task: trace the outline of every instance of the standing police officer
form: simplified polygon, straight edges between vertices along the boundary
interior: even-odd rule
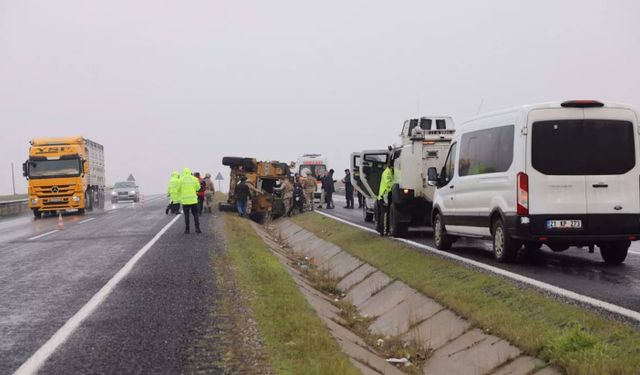
[[[376,214],[377,214],[376,227],[381,236],[388,234],[389,228],[389,207],[390,201],[389,196],[391,192],[394,180],[394,170],[392,165],[388,165],[382,174],[379,189]]]
[[[170,199],[169,205],[167,207],[165,212],[167,215],[170,209],[173,214],[179,214],[180,204],[178,192],[178,186],[180,178],[180,172],[174,171],[169,181],[168,188],[168,196]]]
[[[185,216],[185,229],[184,233],[190,233],[190,221],[189,214],[193,214],[196,231],[196,233],[201,233],[199,220],[198,203],[198,199],[197,192],[200,188],[200,182],[197,178],[193,176],[189,168],[183,168],[183,174],[179,181],[178,188],[178,192]]]

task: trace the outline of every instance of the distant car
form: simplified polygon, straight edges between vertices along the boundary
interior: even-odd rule
[[[136,202],[140,201],[139,200],[139,189],[135,182],[126,181],[124,182],[116,182],[111,193],[111,202],[116,203],[120,201],[128,200]]]

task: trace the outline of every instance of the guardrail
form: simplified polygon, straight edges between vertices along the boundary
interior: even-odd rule
[[[17,200],[5,201],[0,201],[0,216],[4,216],[22,213],[28,211],[28,199],[21,199]]]

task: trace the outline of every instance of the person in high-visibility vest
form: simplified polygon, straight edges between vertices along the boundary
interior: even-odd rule
[[[190,222],[189,215],[193,215],[196,230],[194,231],[197,233],[201,233],[199,220],[198,203],[198,199],[197,192],[200,188],[200,181],[194,176],[192,174],[190,168],[183,168],[183,174],[179,180],[178,189],[178,193],[180,202],[182,205],[185,218],[185,234],[190,233]]]
[[[389,205],[390,201],[389,196],[391,192],[394,181],[394,170],[392,165],[388,165],[382,174],[377,199],[377,208],[376,212],[377,216],[376,225],[376,229],[380,234],[382,236],[388,234],[389,228]]]
[[[170,202],[166,209],[165,213],[168,214],[170,210],[173,214],[178,214],[180,210],[180,204],[178,192],[178,186],[180,178],[180,172],[174,171],[169,181],[168,188],[168,192],[167,194],[170,199]]]

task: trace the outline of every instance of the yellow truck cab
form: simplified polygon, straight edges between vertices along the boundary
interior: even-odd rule
[[[41,138],[33,139],[30,143],[29,158],[23,165],[23,174],[28,180],[29,206],[36,218],[47,212],[52,213],[75,210],[82,214],[87,210],[90,211],[94,208],[104,208],[105,171],[104,166],[104,149],[102,145],[80,136],[60,138]]]

